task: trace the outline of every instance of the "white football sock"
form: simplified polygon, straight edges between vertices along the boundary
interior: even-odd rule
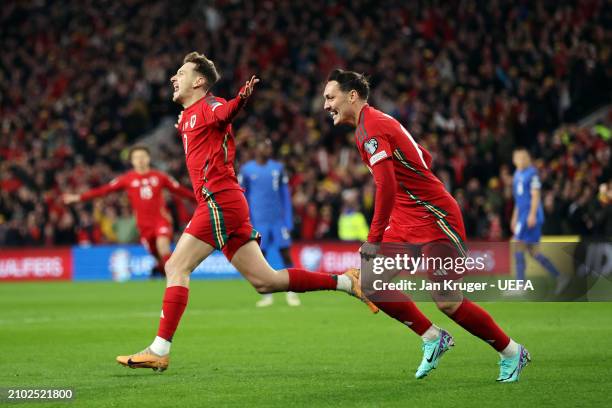
[[[337,285],[336,290],[343,291],[348,293],[352,293],[352,281],[348,276],[342,275],[338,275],[337,278]]]
[[[432,341],[437,339],[440,335],[440,328],[433,324],[421,335],[423,341]]]
[[[158,336],[156,336],[153,342],[150,346],[151,351],[156,354],[160,356],[164,356],[168,354],[169,354],[170,349],[171,345],[171,342],[164,339]]]
[[[519,351],[519,344],[517,343],[512,339],[510,339],[510,341],[507,347],[499,353],[502,358],[509,358],[515,356]]]

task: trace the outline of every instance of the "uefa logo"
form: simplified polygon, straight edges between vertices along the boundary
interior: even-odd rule
[[[318,271],[320,267],[321,262],[323,253],[319,246],[306,246],[301,249],[299,258],[302,265],[307,269],[314,271]]]
[[[117,282],[124,282],[129,280],[131,276],[130,269],[130,254],[128,250],[123,249],[119,249],[114,251],[109,258],[109,269],[111,273],[113,280]]]

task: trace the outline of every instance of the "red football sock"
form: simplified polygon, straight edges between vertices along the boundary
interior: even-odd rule
[[[337,277],[331,274],[315,272],[311,272],[303,269],[293,268],[287,268],[289,279],[288,291],[297,292],[304,292],[322,290],[335,290],[337,285]]]
[[[500,327],[498,326],[489,313],[479,306],[466,298],[464,298],[460,306],[451,317],[455,322],[472,334],[490,344],[498,352],[503,350],[509,344],[510,339]]]
[[[189,289],[182,286],[174,286],[166,288],[163,300],[162,314],[157,335],[158,336],[168,341],[172,341],[172,338],[176,330],[182,315],[186,307],[188,300]]]
[[[406,325],[417,334],[421,337],[433,323],[420,311],[415,303],[408,296],[401,292],[397,291],[377,291],[372,297],[376,299],[386,299],[382,301],[377,300],[372,302],[384,312],[391,317]]]

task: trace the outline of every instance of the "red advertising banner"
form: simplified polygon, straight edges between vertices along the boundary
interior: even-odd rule
[[[296,267],[307,269],[311,271],[340,274],[344,273],[349,268],[359,268],[361,259],[359,254],[360,242],[331,242],[313,242],[309,243],[303,242],[297,242],[292,245],[291,250],[291,255]]]
[[[338,242],[330,241],[328,242],[295,242],[291,248],[291,255],[296,267],[307,269],[311,271],[339,274],[343,273],[349,268],[359,268],[361,261],[359,253],[360,242]],[[481,275],[502,275],[511,273],[510,242],[468,242],[468,256],[474,258],[481,259],[484,266],[481,270],[470,271],[470,274]]]
[[[72,253],[70,248],[38,248],[36,249],[0,249],[0,281],[27,281],[42,280],[46,281],[53,280],[72,280]]]

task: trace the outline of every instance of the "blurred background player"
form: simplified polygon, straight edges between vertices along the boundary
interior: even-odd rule
[[[129,153],[129,159],[132,165],[133,169],[114,179],[110,183],[79,194],[63,194],[63,200],[65,204],[69,204],[101,197],[116,191],[123,190],[127,192],[128,198],[135,214],[137,227],[140,234],[141,243],[155,258],[157,263],[152,272],[152,276],[164,276],[164,267],[171,254],[170,246],[173,234],[172,220],[164,199],[163,190],[167,189],[173,194],[195,202],[193,191],[181,186],[174,178],[163,172],[151,168],[150,163],[151,159],[149,149],[144,146],[134,146]]]
[[[347,124],[355,128],[355,141],[362,160],[372,174],[376,185],[375,210],[367,240],[361,247],[361,256],[367,259],[375,257],[379,253],[380,243],[404,243],[418,245],[423,256],[441,259],[462,257],[466,255],[464,222],[458,204],[431,170],[432,157],[396,119],[370,106],[367,102],[370,90],[368,81],[362,74],[336,69],[330,74],[324,90],[324,109],[330,114],[334,125]],[[459,291],[433,291],[432,296],[437,308],[467,331],[493,347],[500,355],[500,371],[497,382],[515,382],[530,359],[527,349],[513,340],[500,328],[488,312],[468,299]],[[437,366],[440,358],[454,343],[453,337],[446,331],[433,324],[418,308],[411,298],[401,291],[378,291],[367,295],[385,313],[408,327],[423,339],[423,358],[415,374],[416,379],[424,378]],[[429,280],[461,278],[451,270],[429,270]]]
[[[280,269],[294,266],[290,257],[291,231],[293,227],[293,217],[291,201],[291,196],[288,185],[288,179],[283,164],[271,158],[273,152],[271,141],[266,138],[255,147],[255,159],[247,162],[240,169],[239,179],[245,191],[245,195],[248,203],[253,227],[261,234],[260,248],[266,258],[271,247],[278,249],[282,258],[283,264]],[[256,307],[265,307],[273,304],[273,294],[263,294],[261,299],[256,303]],[[299,296],[293,292],[286,292],[286,301],[291,306],[300,306]]]
[[[554,278],[557,282],[555,293],[560,294],[569,281],[568,276],[560,273],[550,260],[540,252],[538,244],[541,237],[544,220],[544,213],[541,201],[541,184],[536,168],[532,165],[530,154],[526,148],[521,147],[514,150],[513,155],[513,162],[516,168],[513,178],[513,195],[515,203],[511,221],[511,228],[517,241],[515,249],[516,280],[525,280],[526,263],[525,258],[525,250]],[[507,295],[521,294],[521,291],[507,291]]]

